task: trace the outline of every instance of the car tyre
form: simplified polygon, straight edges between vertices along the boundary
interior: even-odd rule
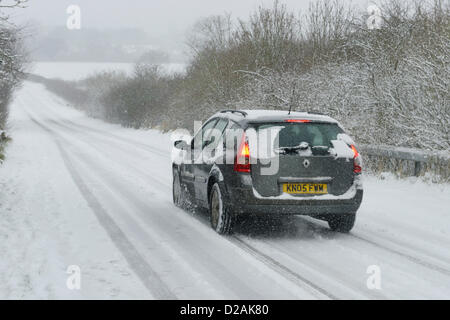
[[[351,230],[354,226],[356,218],[356,213],[351,213],[353,214],[339,214],[333,215],[327,218],[327,221],[329,225],[330,229],[337,232],[346,233],[350,232]]]
[[[209,207],[211,226],[217,233],[225,235],[226,234],[231,234],[235,221],[235,217],[230,207],[226,202],[223,191],[221,189],[218,183],[214,183],[211,189],[209,203]]]

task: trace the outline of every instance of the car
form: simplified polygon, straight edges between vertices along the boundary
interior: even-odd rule
[[[173,202],[180,207],[185,207],[190,204],[206,208],[209,212],[212,228],[220,234],[232,233],[236,220],[245,215],[265,215],[269,216],[290,215],[304,215],[327,221],[330,228],[335,231],[346,233],[352,229],[363,197],[363,189],[361,176],[362,168],[361,157],[353,140],[336,120],[323,114],[310,112],[293,112],[269,110],[223,110],[211,116],[190,140],[178,140],[174,142],[175,158],[172,165],[173,171]]]

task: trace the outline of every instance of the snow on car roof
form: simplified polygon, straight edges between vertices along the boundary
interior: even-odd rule
[[[337,123],[335,119],[325,115],[305,112],[301,112],[293,111],[288,115],[288,111],[282,110],[270,110],[257,109],[253,110],[239,110],[246,113],[246,116],[240,113],[226,113],[234,117],[240,121],[253,122],[276,121],[282,121],[288,119],[302,119],[314,121],[319,121]]]

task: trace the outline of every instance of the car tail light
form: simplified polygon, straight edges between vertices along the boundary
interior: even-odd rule
[[[354,173],[360,174],[362,171],[362,164],[361,157],[359,153],[354,145],[351,145],[351,149],[353,150],[354,154],[354,167],[353,169]]]
[[[244,132],[242,139],[242,140],[237,153],[234,165],[234,171],[239,172],[250,172],[250,153],[248,141]]]

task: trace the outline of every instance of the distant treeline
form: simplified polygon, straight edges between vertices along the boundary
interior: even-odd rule
[[[132,76],[112,72],[103,73],[75,83],[59,81],[46,83],[53,91],[62,95],[79,108],[93,116],[126,126],[138,128],[157,127],[165,131],[181,127],[192,129],[194,120],[204,120],[219,109],[240,108],[292,109],[307,111],[319,111],[337,118],[359,142],[413,147],[434,150],[450,150],[450,94],[448,89],[450,81],[450,2],[434,1],[385,1],[379,5],[379,18],[358,11],[340,1],[319,0],[312,3],[306,13],[298,15],[277,2],[270,8],[261,7],[244,20],[235,20],[227,15],[209,17],[198,22],[188,39],[193,57],[184,75],[166,75],[156,66],[138,63]]]

